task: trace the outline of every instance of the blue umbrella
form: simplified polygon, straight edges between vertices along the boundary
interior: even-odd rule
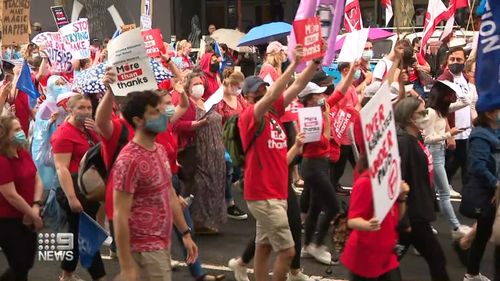
[[[250,30],[240,41],[238,47],[245,46],[252,46],[266,44],[272,41],[278,40],[286,36],[290,33],[292,29],[292,25],[284,22],[274,22],[255,27]]]

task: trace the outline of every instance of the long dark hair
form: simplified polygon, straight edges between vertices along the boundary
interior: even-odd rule
[[[439,113],[441,117],[447,116],[449,112],[450,102],[445,100],[445,97],[449,95],[455,95],[455,92],[447,86],[441,83],[437,82],[431,89],[428,100],[427,106],[435,110]]]

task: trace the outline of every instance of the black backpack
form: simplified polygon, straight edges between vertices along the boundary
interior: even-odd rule
[[[77,181],[80,192],[90,201],[104,201],[106,185],[110,171],[107,169],[102,156],[101,143],[98,143],[90,148],[85,154],[80,162]],[[121,132],[118,140],[118,144],[111,163],[113,164],[122,148],[128,143],[128,130],[126,126],[122,124]]]

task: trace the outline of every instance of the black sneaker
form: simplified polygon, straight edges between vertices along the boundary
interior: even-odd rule
[[[232,219],[239,220],[246,220],[248,217],[248,215],[237,207],[238,206],[234,205],[227,208],[228,217]]]

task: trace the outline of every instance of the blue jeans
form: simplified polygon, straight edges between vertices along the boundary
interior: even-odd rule
[[[455,230],[457,228],[461,225],[456,216],[450,200],[450,191],[449,184],[445,168],[445,145],[443,142],[442,144],[438,144],[426,145],[432,155],[433,159],[434,169],[433,181],[439,197],[439,206],[441,211]]]
[[[188,265],[188,268],[192,276],[197,280],[202,279],[203,276],[206,275],[204,271],[201,266],[200,258],[198,257],[193,264]],[[183,243],[182,233],[174,226],[174,230],[177,238],[182,248],[184,257],[187,258],[187,253]],[[193,224],[188,207],[183,212],[186,223],[192,230],[193,228]],[[172,175],[172,183],[174,187],[177,191],[180,190],[180,183],[177,175]],[[193,238],[194,240],[194,235]]]

